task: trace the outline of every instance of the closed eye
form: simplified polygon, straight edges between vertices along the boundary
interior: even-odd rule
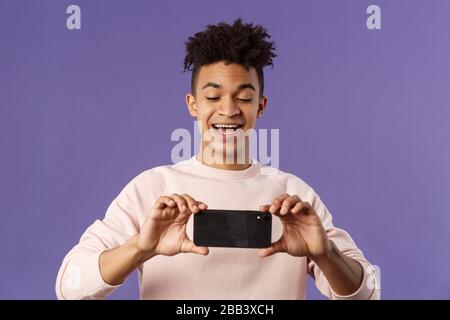
[[[250,98],[248,99],[238,98],[239,101],[246,103],[251,102],[252,99]]]

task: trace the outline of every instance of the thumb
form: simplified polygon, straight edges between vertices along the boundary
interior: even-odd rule
[[[209,253],[209,248],[207,247],[203,247],[197,246],[190,240],[189,239],[185,239],[182,244],[181,248],[181,252],[186,253],[194,253],[204,255],[208,255]]]
[[[267,248],[261,249],[258,251],[258,255],[261,257],[265,257],[270,256],[276,253],[281,252],[286,252],[287,250],[283,237],[282,236],[279,240],[271,244],[271,246]]]

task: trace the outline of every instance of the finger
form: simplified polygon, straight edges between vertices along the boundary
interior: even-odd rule
[[[188,209],[187,204],[185,199],[179,195],[175,193],[170,197],[176,202],[176,203],[181,214],[182,213],[188,213]]]
[[[309,210],[311,208],[311,204],[310,206],[309,202],[299,202],[295,204],[295,205],[291,210],[292,213],[294,214],[298,213],[302,211]]]
[[[157,200],[155,204],[155,208],[158,209],[162,209],[167,206],[169,207],[173,207],[176,205],[175,201],[170,198],[171,197],[165,196],[160,196]]]
[[[299,197],[296,195],[294,195],[284,199],[281,206],[280,213],[282,215],[286,215],[297,202],[301,201]]]
[[[287,250],[286,245],[285,247],[285,242],[283,238],[280,238],[279,240],[274,243],[272,243],[270,247],[258,250],[258,255],[261,257],[266,257],[274,254],[280,252],[286,252]]]
[[[260,211],[264,212],[268,212],[271,205],[260,205],[259,207]]]
[[[269,209],[269,211],[273,214],[278,214],[282,203],[289,195],[286,193],[283,194],[277,197],[273,200],[272,204]]]
[[[200,201],[198,201],[198,203],[200,210],[205,210],[207,209],[207,205],[204,203]]]
[[[185,239],[182,244],[181,248],[181,252],[186,253],[194,253],[204,255],[208,255],[209,253],[209,248],[207,247],[196,246],[191,240]]]
[[[186,201],[189,208],[192,213],[197,213],[199,211],[199,207],[197,201],[195,200],[190,196],[186,194],[183,194],[182,196]]]

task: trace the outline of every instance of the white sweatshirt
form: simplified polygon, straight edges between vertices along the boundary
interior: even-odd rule
[[[265,166],[255,160],[248,169],[235,171],[212,168],[199,162],[195,156],[174,165],[160,166],[144,171],[127,184],[110,205],[103,220],[96,220],[84,233],[79,242],[66,256],[60,268],[56,283],[56,294],[59,299],[103,299],[120,286],[111,286],[103,280],[99,270],[99,256],[102,251],[119,246],[137,234],[156,200],[160,195],[189,194],[196,200],[206,203],[210,209],[259,210],[260,205],[272,203],[273,199],[283,193],[299,196],[302,201],[308,201],[320,217],[329,237],[345,255],[355,259],[363,265],[364,277],[360,288],[351,296],[341,296],[333,292],[327,280],[316,264],[304,257],[294,257],[282,252],[265,258],[258,257],[257,249],[223,248],[210,248],[209,256],[182,253],[171,257],[159,255],[152,258],[138,268],[141,299],[305,299],[307,272],[315,278],[316,284],[321,293],[332,299],[379,299],[380,293],[374,284],[376,277],[372,268],[347,232],[333,226],[330,213],[315,191],[302,180],[294,175]],[[276,241],[281,235],[282,227],[280,220],[274,215],[271,240]],[[187,234],[192,240],[192,217],[187,224]]]

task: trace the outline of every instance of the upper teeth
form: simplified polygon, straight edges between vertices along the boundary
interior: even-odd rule
[[[230,125],[218,124],[213,125],[217,128],[236,128],[239,126],[237,125]]]

